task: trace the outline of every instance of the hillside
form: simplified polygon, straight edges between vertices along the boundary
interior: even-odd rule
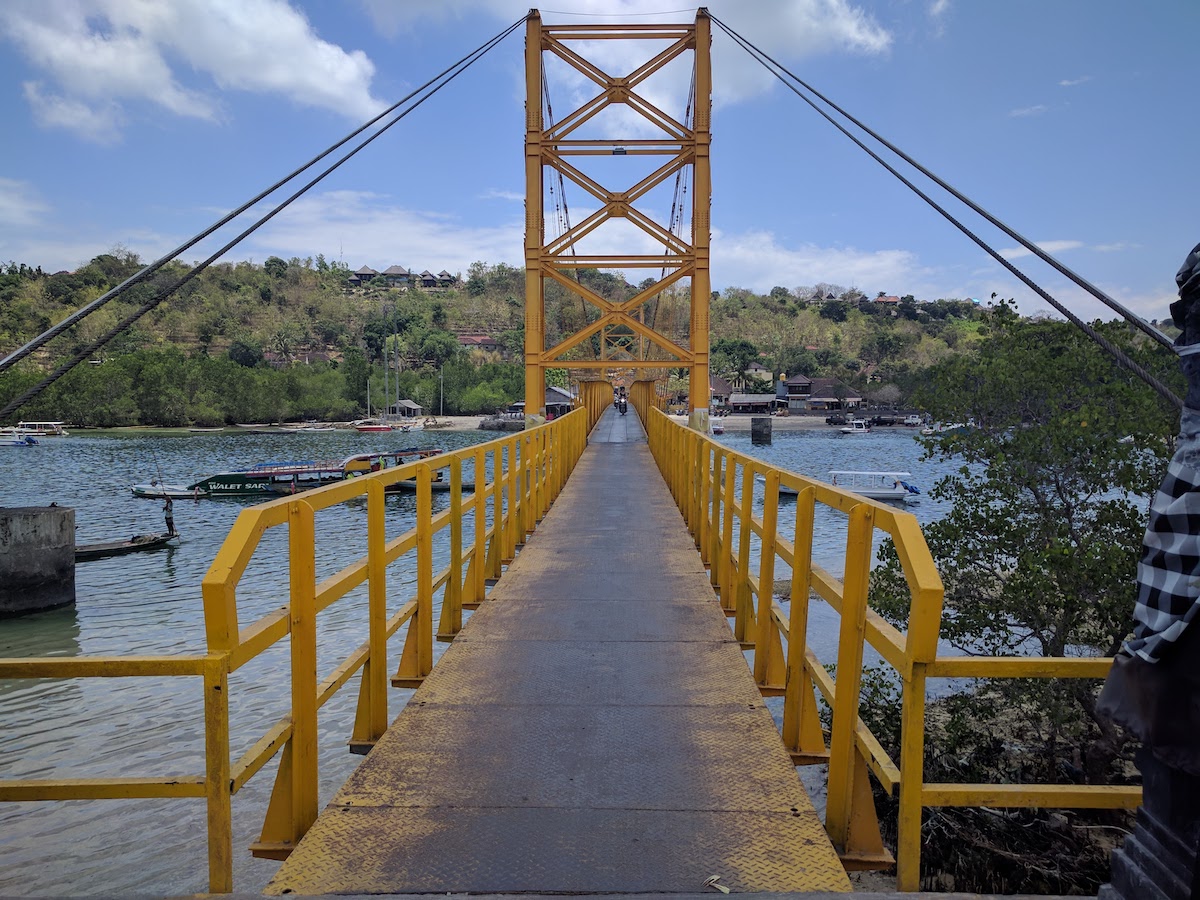
[[[436,395],[447,412],[478,413],[521,397],[523,329],[524,271],[501,264],[476,263],[450,287],[433,289],[388,287],[382,277],[353,287],[348,267],[317,258],[214,265],[176,291],[23,412],[69,416],[73,407],[84,422],[178,424],[305,416],[348,417],[365,412],[368,370],[373,397],[383,397],[382,368],[385,350],[399,391],[431,408]],[[880,297],[871,300],[858,290],[820,284],[815,288],[774,288],[765,296],[735,287],[714,294],[710,308],[713,374],[734,377],[755,361],[779,373],[839,378],[867,395],[894,402],[903,398],[919,373],[938,360],[962,351],[988,332],[989,310],[970,301]],[[0,268],[0,352],[10,352],[137,272],[142,264],[136,254],[121,250],[97,257],[75,272],[49,273],[15,262]],[[0,379],[0,398],[12,397],[53,366],[79,352],[159,292],[183,278],[188,267],[176,261],[82,321]],[[547,332],[550,340],[595,318],[596,310],[552,283],[547,292]],[[686,340],[686,300],[665,292],[645,307],[666,334]],[[582,270],[579,280],[604,299],[621,302],[639,289],[614,273]],[[463,349],[459,334],[485,334],[496,340],[499,350]],[[249,379],[260,387],[240,391],[249,398],[234,404],[227,387]],[[153,394],[178,395],[173,403],[149,402]],[[270,402],[253,399],[258,391],[270,396]]]

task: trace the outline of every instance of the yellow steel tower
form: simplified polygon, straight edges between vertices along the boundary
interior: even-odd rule
[[[639,372],[686,368],[690,377],[689,404],[692,411],[708,408],[710,200],[711,26],[706,10],[700,9],[693,23],[673,25],[544,25],[535,9],[528,18],[526,46],[526,270],[525,325],[526,413],[544,415],[546,370],[557,367],[592,371],[597,378],[617,366]],[[579,222],[546,240],[546,175],[580,188],[593,209]],[[682,176],[691,175],[690,240],[658,222],[638,205],[654,206],[651,193],[675,178],[676,194]],[[612,76],[581,55],[590,48],[600,58],[610,58],[603,41],[645,41],[652,55],[626,75]],[[647,99],[681,83],[664,76],[669,63],[693,53],[687,116],[670,115]],[[615,300],[582,282],[580,272],[622,273],[622,285],[629,269],[660,269],[658,279],[640,279],[635,295]],[[547,123],[550,62],[567,75],[568,90],[578,96],[581,81],[591,97],[572,111]],[[586,253],[587,242],[616,221],[626,226],[617,230],[631,253]],[[681,296],[691,304],[685,327],[673,311],[661,317],[673,327],[656,329],[660,304],[678,302]],[[547,327],[548,288],[558,304],[550,332]],[[624,165],[626,185],[618,191],[605,187],[599,179],[620,180]],[[642,176],[633,166],[638,161],[653,168]],[[615,241],[605,238],[599,248],[610,251]]]

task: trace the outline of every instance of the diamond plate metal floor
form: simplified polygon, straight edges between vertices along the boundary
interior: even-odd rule
[[[265,890],[269,894],[490,893],[685,893],[702,891],[705,879],[716,874],[734,892],[848,892],[850,885],[797,776],[710,587],[707,573],[649,453],[633,409],[624,418],[607,413],[565,490],[539,528],[385,735],[338,793]]]

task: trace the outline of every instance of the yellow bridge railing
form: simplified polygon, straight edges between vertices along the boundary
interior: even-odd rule
[[[897,867],[897,890],[919,889],[922,808],[962,806],[1073,808],[1136,808],[1142,789],[1128,786],[1058,784],[948,784],[923,781],[926,687],[929,678],[1104,678],[1112,658],[966,657],[937,654],[943,598],[942,582],[915,517],[910,513],[786,471],[734,451],[650,408],[649,389],[639,382],[630,393],[647,426],[650,448],[710,572],[711,581],[743,647],[754,649],[753,673],[763,696],[783,696],[782,739],[797,765],[828,762],[827,830],[847,869]],[[897,672],[902,686],[900,761],[894,761],[859,716],[864,647],[868,644]],[[902,633],[866,605],[875,530],[887,533],[895,544],[911,596],[908,630]],[[846,514],[844,577],[839,579],[812,561],[816,504]],[[810,599],[815,592],[840,615],[836,677],[806,644]],[[899,794],[896,859],[885,849],[879,830],[868,772],[891,797]],[[796,490],[796,522],[792,535],[778,534],[779,487]],[[791,567],[789,608],[773,600],[776,559]],[[833,710],[827,743],[821,726],[814,687]],[[761,517],[753,514],[761,500]]]
[[[191,655],[0,659],[0,678],[198,678],[204,686],[204,774],[85,778],[0,780],[0,801],[157,798],[204,798],[207,805],[209,892],[233,891],[232,797],[278,753],[281,758],[259,841],[251,848],[255,856],[283,859],[315,820],[318,811],[317,712],[361,670],[350,749],[364,753],[388,728],[388,640],[404,628],[403,646],[391,686],[413,687],[433,669],[434,609],[439,590],[441,614],[435,637],[449,641],[462,627],[462,611],[484,601],[487,579],[497,578],[549,508],[582,453],[596,413],[580,410],[506,438],[390,468],[241,511],[202,583],[207,651]],[[290,709],[236,760],[231,759],[230,676],[275,645],[287,644],[290,662]],[[238,611],[238,585],[265,533],[286,526],[290,567],[288,597],[275,611],[244,625]],[[365,556],[317,582],[315,514],[333,506],[366,500]],[[318,680],[318,615],[365,583],[368,587],[364,642]],[[400,535],[386,534],[385,489],[402,481],[414,481],[417,506],[416,526]],[[388,568],[403,558],[415,559],[415,595],[399,602],[388,596]],[[431,487],[439,476],[448,489],[448,507],[434,515]],[[439,572],[433,569],[435,534],[449,561]],[[473,516],[472,540],[464,542],[464,521]],[[469,465],[475,484],[464,491],[463,473]]]

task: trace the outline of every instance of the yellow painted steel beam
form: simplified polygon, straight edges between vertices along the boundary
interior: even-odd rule
[[[1138,786],[1081,785],[962,784],[926,783],[921,790],[921,799],[924,806],[931,807],[983,806],[1011,808],[1121,809],[1134,809],[1141,803],[1142,791]]]
[[[168,778],[138,777],[93,779],[52,779],[0,781],[0,802],[53,801],[75,800],[173,798],[200,798],[205,796],[205,782],[203,776]]]
[[[1112,664],[1112,657],[1063,658],[1021,657],[943,657],[937,658],[928,664],[926,670],[929,677],[1010,678],[1106,678]]]
[[[192,676],[203,675],[208,657],[204,655],[186,655],[175,657],[138,656],[95,656],[71,658],[15,657],[0,660],[0,679],[15,678],[48,678],[52,679],[90,677],[114,678],[135,677]]]

